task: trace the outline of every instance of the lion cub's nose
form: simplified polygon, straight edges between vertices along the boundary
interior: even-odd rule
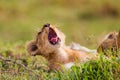
[[[47,23],[42,27],[50,27],[50,25],[51,24]]]

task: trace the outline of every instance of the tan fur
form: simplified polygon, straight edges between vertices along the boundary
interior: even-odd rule
[[[116,53],[120,47],[120,31],[119,33],[117,32],[112,32],[108,34],[104,39],[99,46],[97,50],[98,52],[102,51],[105,55],[110,52],[113,51],[111,52]]]
[[[119,29],[118,38],[117,36],[117,40],[118,44],[117,42],[118,45],[119,50],[120,48],[120,31]]]
[[[57,35],[60,39],[60,41],[55,45],[51,45],[49,41],[48,42],[48,37],[49,27],[43,27],[40,32],[39,31],[35,40],[31,41],[27,44],[27,50],[29,54],[30,52],[30,55],[40,55],[44,57],[48,60],[50,69],[54,69],[58,70],[60,69],[60,65],[64,65],[64,64],[77,61],[80,62],[85,62],[89,60],[90,59],[95,59],[96,57],[96,55],[91,53],[86,53],[85,51],[75,50],[72,49],[67,47],[65,44],[65,35],[59,30],[54,26],[50,25],[50,29],[51,27],[57,34]]]

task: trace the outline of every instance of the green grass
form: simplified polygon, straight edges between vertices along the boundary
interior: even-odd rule
[[[66,37],[66,44],[70,44],[71,41],[76,42],[89,48],[93,48],[96,49],[103,36],[109,32],[114,30],[118,31],[120,28],[120,4],[119,6],[120,1],[119,0],[113,1],[115,0],[78,0],[71,0],[67,1],[63,0],[46,0],[48,1],[42,0],[10,0],[12,1],[6,0],[0,0],[0,55],[7,59],[13,60],[18,63],[26,65],[26,67],[31,70],[26,70],[26,69],[18,64],[4,61],[0,59],[0,80],[36,80],[40,79],[47,80],[119,80],[120,78],[120,57],[113,57],[110,59],[105,58],[102,54],[100,60],[94,61],[90,61],[84,64],[79,65],[77,66],[73,66],[72,69],[64,72],[52,71],[48,72],[47,69],[48,69],[47,64],[48,64],[44,58],[40,56],[33,57],[28,54],[25,49],[25,46],[26,42],[34,38],[35,38],[37,32],[43,25],[44,24],[49,22],[50,23],[57,26],[61,31],[65,33]]]
[[[118,57],[116,57],[112,56],[108,58],[103,55],[100,56],[100,59],[99,59],[95,61],[89,61],[85,63],[77,64],[71,68],[72,69],[67,70],[63,68],[64,71],[63,72],[59,71],[52,71],[52,70],[48,72],[48,68],[47,66],[48,64],[44,58],[40,56],[33,57],[28,55],[26,52],[26,50],[24,48],[24,43],[18,43],[14,45],[8,44],[1,44],[1,46],[6,45],[4,48],[3,46],[1,52],[0,50],[1,55],[3,55],[6,60],[12,60],[16,62],[9,61],[5,61],[0,59],[0,79],[3,80],[37,80],[41,79],[44,80],[119,80],[120,78],[120,55],[118,52]],[[26,69],[22,66],[17,63],[19,63],[25,65],[26,68],[27,66],[27,69]],[[10,54],[14,54],[14,56],[12,55]],[[18,54],[20,55],[15,55]]]

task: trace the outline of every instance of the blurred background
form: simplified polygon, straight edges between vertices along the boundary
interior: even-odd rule
[[[0,0],[0,43],[7,42],[11,43],[15,43],[20,41],[25,42],[26,42],[34,38],[38,30],[46,23],[50,23],[54,25],[58,26],[59,29],[65,33],[66,37],[66,43],[69,44],[71,43],[69,42],[76,42],[87,47],[91,48],[95,48],[97,47],[99,42],[104,36],[106,34],[112,31],[118,31],[120,28],[120,0]]]

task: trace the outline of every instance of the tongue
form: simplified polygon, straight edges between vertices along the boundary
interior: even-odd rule
[[[52,37],[50,41],[55,42],[57,42],[58,38],[56,37],[53,38]]]

